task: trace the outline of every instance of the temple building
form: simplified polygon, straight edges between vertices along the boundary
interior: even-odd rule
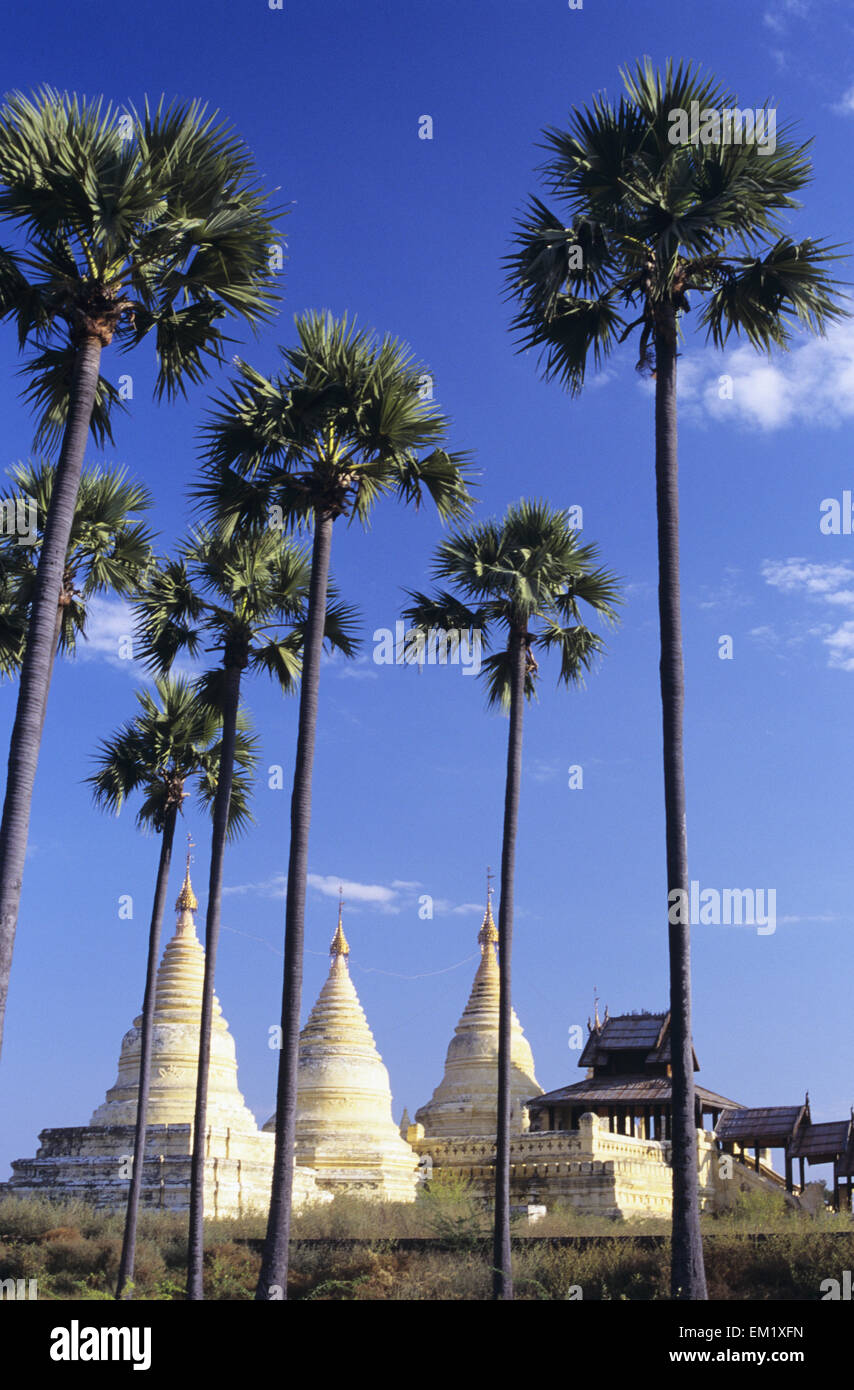
[[[322,1192],[344,1191],[395,1201],[414,1201],[418,1178],[418,1158],[393,1121],[389,1079],[350,976],[348,964],[350,949],[343,930],[342,905],[339,901],[338,925],[330,947],[331,963],[328,976],[299,1038],[296,1140],[296,1163],[311,1169]],[[264,1129],[275,1130],[275,1116]]]
[[[586,1078],[544,1094],[535,1079],[533,1057],[514,1012],[512,1043],[511,1191],[516,1205],[540,1207],[560,1200],[586,1213],[615,1218],[649,1215],[668,1216],[672,1209],[671,1131],[672,1083],[669,1012],[640,1012],[599,1019],[598,1000],[579,1062]],[[724,1209],[738,1193],[753,1188],[776,1191],[794,1202],[805,1192],[805,1163],[833,1163],[835,1205],[850,1206],[854,1158],[854,1121],[812,1126],[807,1105],[753,1111],[695,1082],[696,1118],[701,1207],[705,1212]],[[489,900],[479,936],[482,956],[468,1002],[449,1047],[443,1079],[406,1131],[409,1142],[433,1172],[446,1171],[469,1180],[486,1200],[494,1188],[498,1012],[497,934]],[[782,1148],[783,1174],[771,1163],[773,1149]],[[800,1161],[800,1185],[793,1181],[793,1160]]]
[[[411,1203],[424,1179],[442,1171],[467,1179],[484,1201],[493,1198],[497,1101],[500,942],[493,917],[490,888],[478,937],[480,957],[470,993],[448,1047],[443,1074],[429,1101],[394,1124],[389,1078],[350,975],[341,901],[329,972],[299,1039],[294,1204],[330,1200],[337,1192]],[[515,1206],[539,1208],[564,1202],[583,1212],[617,1219],[672,1213],[672,1088],[671,1017],[667,1011],[600,1016],[597,1001],[579,1062],[583,1078],[544,1093],[536,1078],[533,1054],[514,1010],[511,1015],[511,1193]],[[806,1165],[832,1165],[834,1206],[850,1209],[854,1182],[854,1114],[842,1121],[813,1124],[808,1103],[750,1109],[695,1082],[700,1203],[704,1211],[724,1210],[743,1190],[775,1191],[793,1204],[821,1198],[820,1188],[807,1189]],[[181,1210],[188,1206],[204,959],[194,920],[198,905],[190,882],[189,860],[176,906],[177,922],[157,972],[143,1204]],[[131,1171],[141,1043],[141,1017],[122,1039],[116,1080],[85,1126],[42,1130],[36,1158],[13,1161],[13,1175],[0,1191],[24,1196],[79,1197],[99,1207],[124,1205]],[[217,1000],[213,1020],[206,1134],[205,1209],[208,1216],[230,1216],[268,1208],[274,1151],[274,1118],[260,1130],[239,1089],[234,1041]]]
[[[577,1065],[587,1068],[587,1079],[531,1099],[528,1106],[532,1131],[576,1130],[582,1114],[594,1113],[607,1131],[645,1139],[671,1140],[671,1078],[670,1013],[637,1013],[599,1019],[597,1004],[594,1023],[588,1022],[588,1038]],[[724,1112],[740,1108],[738,1104],[695,1084],[696,1127],[713,1129]],[[700,1068],[692,1048],[694,1072]]]
[[[176,904],[176,931],[166,947],[157,973],[146,1149],[141,1200],[143,1205],[183,1210],[188,1204],[205,954],[196,932],[195,915],[198,905],[191,883],[188,854],[186,873]],[[86,1126],[42,1130],[36,1158],[12,1162],[13,1176],[4,1188],[9,1193],[83,1199],[97,1206],[120,1206],[126,1200],[132,1161],[137,1103],[142,1020],[139,1016],[122,1040],[116,1081]],[[269,1206],[274,1139],[259,1129],[238,1088],[235,1044],[216,999],[212,1027],[206,1134],[205,1211],[208,1216],[232,1216]],[[298,1203],[317,1195],[313,1174],[296,1169],[294,1188]]]

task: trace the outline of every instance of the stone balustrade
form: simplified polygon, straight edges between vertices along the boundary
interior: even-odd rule
[[[649,1214],[668,1216],[672,1209],[672,1144],[668,1141],[649,1140],[611,1132],[592,1114],[582,1116],[578,1131],[528,1131],[511,1137],[511,1189],[514,1201],[522,1203],[568,1201],[579,1210],[613,1217]],[[434,1172],[447,1171],[469,1179],[484,1198],[491,1196],[494,1179],[495,1140],[488,1135],[441,1139],[427,1138],[420,1124],[409,1127],[408,1140],[422,1158],[428,1157]],[[720,1188],[719,1155],[714,1137],[706,1131],[697,1131],[701,1208],[713,1208]]]

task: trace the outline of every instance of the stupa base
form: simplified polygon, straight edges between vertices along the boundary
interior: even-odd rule
[[[60,1202],[77,1198],[99,1209],[120,1209],[126,1203],[132,1167],[133,1126],[88,1127],[45,1129],[39,1135],[40,1146],[35,1158],[12,1161],[12,1178],[0,1187],[0,1194],[24,1197],[44,1197]],[[237,1217],[252,1212],[265,1213],[269,1207],[275,1136],[256,1131],[253,1135],[212,1127],[206,1133],[205,1192],[205,1216],[211,1219]],[[188,1124],[154,1125],[148,1127],[140,1205],[146,1209],[188,1210],[190,1193],[192,1126]],[[330,1198],[318,1188],[314,1173],[302,1167],[295,1168],[293,1207]]]

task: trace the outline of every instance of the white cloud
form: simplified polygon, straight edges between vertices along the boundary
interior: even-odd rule
[[[808,0],[775,0],[774,6],[765,10],[763,17],[765,25],[775,32],[780,33],[786,30],[790,17],[803,18],[808,15],[810,7]]]
[[[698,601],[699,608],[707,610],[722,607],[731,608],[749,606],[754,600],[743,592],[740,585],[741,573],[739,567],[725,566],[720,583],[716,586],[701,585],[701,597]]]
[[[338,899],[339,889],[343,889],[344,900],[349,903],[368,903],[377,907],[381,910],[395,912],[401,910],[396,901],[399,895],[396,889],[376,884],[364,884],[350,880],[342,879],[334,875],[321,875],[309,873],[307,877],[308,885],[325,896]]]
[[[151,683],[153,676],[138,660],[120,655],[120,650],[133,650],[126,645],[132,642],[134,624],[131,606],[123,599],[94,595],[86,601],[86,636],[77,640],[75,659],[83,661],[103,661],[142,682]],[[202,673],[203,664],[180,662],[174,663],[170,673],[173,677],[194,680]]]
[[[854,114],[854,84],[852,84],[843,94],[839,102],[834,104],[833,109],[837,114],[846,115],[850,115]]]
[[[770,586],[788,594],[801,594],[809,599],[829,605],[831,609],[854,608],[854,568],[846,562],[815,563],[795,556],[784,561],[766,561],[761,568],[762,576]],[[820,638],[828,651],[828,665],[834,669],[854,671],[854,619],[849,619],[835,626],[831,622],[807,628],[807,635]],[[771,629],[756,629],[753,635],[761,639],[770,633]]]
[[[537,758],[530,758],[525,765],[526,774],[537,782],[544,782],[552,780],[560,774],[561,770],[558,762]]]
[[[801,422],[834,427],[854,417],[854,321],[833,325],[825,338],[800,337],[789,352],[776,352],[770,359],[745,343],[722,352],[707,348],[690,354],[680,361],[678,384],[679,400],[686,418],[727,423],[768,432]],[[728,385],[721,377],[731,378],[731,400],[727,395]]]
[[[811,562],[795,556],[784,561],[765,561],[761,568],[762,575],[768,584],[785,592],[803,592],[833,604],[854,605],[854,569],[846,562],[831,562],[823,563]]]
[[[854,621],[846,621],[825,638],[824,642],[829,651],[829,666],[848,671],[854,671]]]
[[[347,911],[359,912],[364,907],[384,915],[399,915],[404,912],[414,913],[418,910],[424,887],[420,881],[395,879],[389,884],[363,883],[338,876],[309,873],[307,877],[308,887],[323,897],[337,901],[341,888]],[[277,874],[260,881],[224,887],[223,895],[245,896],[250,895],[268,899],[284,899],[287,883],[286,874]],[[432,909],[435,916],[460,915],[483,912],[483,904],[473,903],[456,904],[444,898],[432,897]]]
[[[284,898],[287,880],[285,875],[279,873],[259,882],[223,887],[223,896],[230,895],[251,895],[266,898]]]
[[[484,903],[464,903],[456,905],[444,899],[435,899],[433,905],[434,912],[440,916],[449,915],[461,915],[484,914]]]
[[[309,873],[307,877],[308,887],[326,897],[338,899],[339,889],[343,887],[344,897],[349,904],[360,903],[369,903],[387,911],[398,911],[395,902],[398,895],[396,888],[372,884],[365,884],[331,875],[321,875]],[[264,898],[284,898],[288,878],[283,874],[277,874],[263,880],[224,888],[222,893],[232,895],[245,895],[250,894]]]
[[[374,680],[379,678],[379,674],[377,670],[366,665],[361,665],[349,663],[337,673],[339,679],[370,680]]]
[[[79,660],[102,660],[137,677],[141,673],[134,660],[120,657],[120,642],[128,642],[133,636],[133,615],[129,604],[123,600],[95,595],[87,600],[86,637],[77,641],[76,655]]]

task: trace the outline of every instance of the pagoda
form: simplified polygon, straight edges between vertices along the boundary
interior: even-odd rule
[[[413,1201],[416,1195],[418,1158],[393,1121],[389,1078],[349,973],[350,948],[343,930],[343,898],[339,903],[338,924],[330,947],[331,961],[329,974],[299,1038],[295,1161],[313,1170],[319,1189],[328,1192],[346,1191],[393,1201]],[[264,1128],[275,1129],[275,1116]]]
[[[416,1112],[415,1125],[422,1127],[417,1138],[435,1139],[469,1136],[495,1136],[497,1119],[498,1071],[499,971],[496,949],[499,940],[491,905],[492,888],[488,886],[486,910],[478,936],[481,955],[469,998],[447,1050],[444,1074],[430,1101]],[[527,1100],[543,1091],[535,1077],[533,1055],[516,1014],[512,1009],[510,1055],[511,1133],[521,1131],[526,1120],[523,1110]]]
[[[199,906],[191,884],[189,852],[185,876],[176,904],[177,922],[157,972],[145,1159],[141,1200],[144,1206],[182,1210],[188,1206],[205,953],[196,933],[195,914]],[[12,1161],[13,1176],[3,1189],[10,1194],[47,1196],[59,1200],[78,1197],[100,1208],[124,1205],[132,1169],[138,1090],[142,1020],[140,1015],[122,1039],[116,1080],[85,1126],[42,1130],[36,1158]],[[214,1000],[206,1127],[205,1216],[234,1216],[250,1210],[265,1210],[269,1206],[274,1138],[260,1130],[238,1087],[235,1045],[219,1003]],[[296,1203],[318,1195],[312,1174],[296,1169],[294,1191]]]
[[[189,863],[176,904],[177,921],[174,934],[166,947],[157,973],[150,1087],[147,1114],[148,1125],[190,1124],[194,1119],[201,1006],[206,955],[196,933],[195,914],[199,906],[191,885]],[[236,1048],[219,1003],[214,997],[207,1104],[208,1123],[253,1136],[259,1129],[238,1088]],[[134,1125],[136,1117],[142,1031],[141,1015],[122,1039],[116,1084],[107,1091],[105,1100],[92,1114],[90,1127]]]

